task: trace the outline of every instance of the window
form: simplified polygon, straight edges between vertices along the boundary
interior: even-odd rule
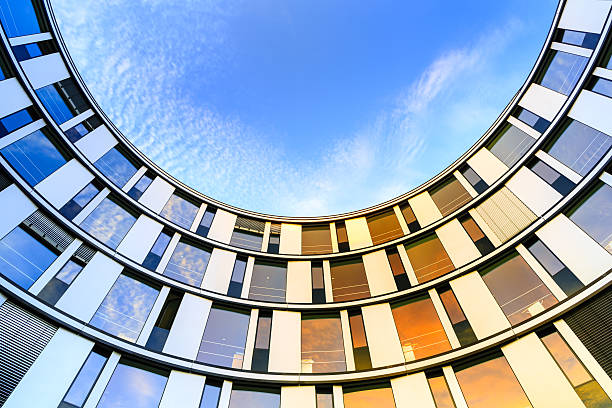
[[[94,163],[94,166],[103,174],[111,180],[111,182],[119,187],[123,187],[131,178],[136,173],[137,169],[133,163],[115,147],[111,149]]]
[[[335,223],[337,238],[339,252],[346,252],[350,251],[350,250],[346,228],[344,221],[340,221]]]
[[[236,221],[230,242],[230,245],[255,251],[261,251],[262,246],[265,223],[261,221],[241,217],[237,217]]]
[[[268,310],[260,310],[258,318],[256,335],[252,361],[252,370],[266,372],[268,368],[270,345],[270,341],[272,321],[272,312]]]
[[[460,222],[470,237],[481,254],[481,255],[485,255],[494,250],[494,246],[469,214],[467,214],[459,218]]]
[[[550,122],[541,117],[526,109],[521,107],[517,107],[514,113],[514,116],[524,123],[531,127],[540,133],[544,133],[549,126]]]
[[[488,188],[488,184],[467,164],[461,169],[461,173],[470,184],[475,189],[478,194],[480,194]]]
[[[280,390],[274,390],[241,386],[237,385],[234,385],[231,392],[229,404],[229,408],[280,408]]]
[[[162,230],[156,240],[151,249],[143,261],[142,266],[150,270],[156,270],[160,262],[163,255],[171,240],[171,232],[167,230]]]
[[[420,225],[410,205],[406,202],[400,206],[400,209],[408,226],[409,230],[411,233],[415,232],[420,229]]]
[[[592,85],[589,87],[592,91],[608,97],[612,97],[612,81],[603,78],[599,78],[595,77],[592,81]]]
[[[312,261],[311,264],[312,293],[312,304],[319,304],[326,303],[325,285],[323,271],[323,263],[320,261]]]
[[[24,289],[28,289],[56,259],[58,255],[50,249],[22,227],[18,226],[0,240],[0,273],[14,283]]]
[[[54,53],[59,52],[53,40],[46,40],[44,41],[36,42],[32,43],[19,45],[11,47],[15,56],[18,61],[23,61],[37,57]]]
[[[487,147],[496,157],[509,167],[511,167],[518,162],[535,142],[535,139],[521,130],[509,124],[506,124],[499,133]]]
[[[107,361],[109,354],[103,351],[94,349],[90,353],[84,363],[63,399],[58,408],[68,408],[83,407],[86,400]]]
[[[8,62],[8,59],[4,50],[5,49],[1,49],[0,52],[0,80],[4,80],[5,79],[13,76],[13,75],[12,71]],[[0,13],[2,12],[1,10],[2,6],[0,2],[0,4]],[[2,18],[0,15],[0,19]]]
[[[316,386],[316,408],[334,408],[332,387],[320,386],[322,387]]]
[[[41,16],[41,11],[37,5],[31,0],[0,0],[0,19],[8,37],[15,37],[39,33],[48,30],[45,22]]]
[[[136,217],[118,204],[113,199],[106,197],[80,225],[82,229],[111,248],[116,249],[121,241],[136,221]]]
[[[520,255],[512,254],[483,270],[483,280],[506,316],[513,326],[541,312],[558,302],[554,296]]]
[[[450,350],[451,347],[439,318],[434,307],[433,303],[429,297],[424,296],[399,303],[392,306],[392,312],[395,323],[401,344],[405,360],[408,362],[431,356],[437,354]]]
[[[26,125],[33,122],[34,120],[39,118],[33,107],[30,107],[16,112],[4,117],[5,118],[0,119],[0,138],[1,138]]]
[[[217,209],[208,205],[207,206],[205,212],[195,233],[201,236],[206,237],[209,231],[216,213]]]
[[[387,256],[393,274],[397,289],[399,290],[403,290],[407,289],[411,286],[400,256],[398,250],[394,248],[386,249]]]
[[[536,82],[550,89],[565,95],[569,95],[574,88],[585,68],[588,59],[584,57],[556,50],[551,50],[546,62],[544,70],[539,76],[539,78]]]
[[[278,254],[280,248],[281,224],[272,223],[271,225],[267,251],[269,253]]]
[[[477,339],[469,322],[463,312],[452,290],[448,284],[443,287],[438,289],[439,296],[446,312],[451,322],[454,331],[462,347],[476,342]]]
[[[218,408],[221,392],[222,386],[222,382],[217,380],[211,380],[207,377],[202,397],[199,408]]]
[[[561,29],[557,29],[555,37],[555,41],[577,46],[590,49],[595,49],[599,39],[600,35],[595,33],[589,33],[577,31]]]
[[[91,116],[79,124],[69,129],[64,132],[66,136],[70,142],[74,143],[79,140],[84,136],[98,127],[102,125],[102,122],[98,116]]]
[[[254,265],[249,293],[249,299],[273,302],[285,302],[286,286],[286,277],[287,269],[286,264],[280,264],[263,261],[256,261]]]
[[[533,237],[530,241],[526,243],[526,246],[529,251],[550,275],[563,291],[569,296],[575,293],[584,287],[582,283],[550,250],[543,242],[536,237]]]
[[[129,341],[136,341],[159,293],[158,289],[153,287],[148,284],[127,275],[123,274],[119,276],[102,303],[90,321],[90,325],[108,333]]]
[[[441,371],[439,372],[430,374],[426,374],[428,383],[433,397],[436,408],[455,408],[455,405],[445,378]]]
[[[247,332],[250,318],[249,314],[217,307],[212,307],[209,314],[197,357],[197,361],[225,367],[242,368],[244,356]]]
[[[242,293],[244,277],[245,275],[248,258],[244,256],[237,256],[235,261],[227,294],[230,296],[237,298],[240,298]]]
[[[306,315],[302,315],[301,330],[301,373],[308,373],[342,372],[346,370],[345,358],[341,323],[339,315],[325,315],[321,316],[315,315],[310,316]]]
[[[448,255],[437,236],[434,234],[405,246],[409,260],[419,283],[424,283],[454,270],[454,266],[451,261]]]
[[[568,214],[570,219],[609,252],[612,253],[612,188],[607,184],[600,182],[598,186],[586,197]]]
[[[182,294],[175,291],[170,291],[163,305],[157,320],[150,334],[145,346],[146,349],[158,352],[162,351],[177,313],[179,307],[182,299]]]
[[[70,200],[60,208],[59,212],[66,218],[71,220],[78,214],[82,211],[82,210],[102,189],[101,185],[96,181],[98,180],[93,180],[80,191]]]
[[[197,214],[199,209],[199,206],[175,194],[173,194],[166,203],[160,214],[164,218],[188,230],[190,229]]]
[[[377,245],[394,239],[404,235],[398,220],[393,210],[377,214],[368,216],[366,218],[373,245]]]
[[[609,150],[612,145],[612,138],[605,134],[587,126],[575,120],[566,123],[561,129],[558,135],[550,142],[545,150],[552,156],[582,176],[586,175],[605,154]]]
[[[302,242],[301,244],[302,248],[301,252],[303,255],[320,254],[327,254],[332,253],[331,234],[329,224],[324,224],[320,225],[302,225]]]
[[[142,176],[136,183],[128,192],[128,195],[135,200],[139,200],[142,195],[152,182],[154,176],[150,174],[143,174]]]
[[[389,383],[358,386],[343,386],[343,390],[344,408],[369,408],[373,407],[382,408],[395,408],[395,404],[392,390]]]
[[[89,107],[73,79],[68,78],[63,80],[36,90],[36,93],[41,102],[54,121],[58,124],[62,124],[77,115],[86,111]]]
[[[163,273],[163,275],[192,286],[200,287],[206,269],[212,252],[207,249],[200,248],[185,242],[181,241],[177,245]]]
[[[364,370],[372,368],[370,356],[362,313],[361,314],[361,309],[356,309],[348,312],[350,331],[353,349],[353,353],[356,370]]]
[[[335,302],[361,299],[370,297],[370,293],[364,266],[361,258],[330,262],[333,299]]]
[[[514,374],[505,357],[498,355],[494,355],[487,360],[465,367],[459,367],[455,369],[455,374],[463,395],[467,403],[470,408],[488,408],[493,407],[500,408],[531,407],[530,403]]]
[[[141,408],[158,407],[168,378],[168,373],[164,371],[126,360],[121,360],[114,371],[96,408],[113,408],[120,407]]]
[[[40,299],[54,306],[56,303],[65,292],[84,267],[71,258],[45,286],[38,295]]]
[[[547,164],[539,159],[535,158],[529,163],[528,167],[536,174],[562,195],[566,195],[574,188],[575,184],[566,177],[562,175]]]
[[[612,402],[599,384],[589,373],[577,357],[557,331],[555,331],[542,337],[541,339],[545,346],[566,376],[578,395],[584,403],[586,407],[593,408],[608,406],[612,406]]]
[[[67,162],[66,158],[49,139],[46,134],[47,131],[37,130],[0,150],[1,154],[18,173],[32,186],[37,184]]]
[[[443,216],[446,216],[470,201],[472,197],[465,189],[457,179],[453,177],[445,181],[431,192],[431,197]]]

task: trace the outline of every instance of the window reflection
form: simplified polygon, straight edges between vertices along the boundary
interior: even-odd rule
[[[166,276],[187,284],[198,287],[200,286],[210,258],[211,252],[205,249],[199,248],[185,242],[179,242],[176,247],[163,273]]]
[[[238,216],[233,231],[230,241],[230,245],[246,249],[257,251],[261,251],[262,247],[265,223],[261,221]]]
[[[32,122],[39,117],[32,107],[28,107],[11,114],[0,119],[0,138],[1,138],[18,129]]]
[[[612,253],[612,188],[607,184],[600,182],[593,192],[586,197],[569,215],[570,219],[609,252]]]
[[[333,299],[335,302],[340,301],[345,301],[361,299],[369,297],[370,293],[364,266],[361,258],[358,259],[330,262]]]
[[[575,293],[584,287],[582,283],[546,246],[542,241],[534,237],[530,242],[526,243],[526,246],[529,251],[550,275],[563,291],[569,296]]]
[[[548,61],[548,65],[539,83],[543,86],[565,95],[569,95],[577,83],[586,65],[588,59],[584,57],[556,50],[552,50]]]
[[[243,363],[247,333],[250,316],[249,314],[217,307],[213,307],[210,311],[203,336],[197,356],[197,361],[226,367],[241,368]]]
[[[65,292],[73,281],[83,268],[81,265],[72,260],[69,260],[60,270],[45,286],[38,295],[40,299],[50,304],[55,305],[55,304]]]
[[[86,111],[89,107],[83,96],[72,78],[68,78],[63,80],[46,86],[37,90],[36,93],[45,108],[57,124],[62,124],[75,116]]]
[[[116,249],[120,242],[124,237],[136,221],[136,217],[109,198],[105,198],[80,225],[81,228],[111,248]]]
[[[459,208],[464,204],[471,200],[471,196],[459,181],[454,177],[449,180],[445,181],[442,185],[438,187],[431,192],[431,197],[443,216],[447,215]]]
[[[331,387],[316,387],[316,408],[334,408],[333,395]]]
[[[93,350],[88,356],[76,377],[63,400],[60,404],[58,408],[69,408],[82,407],[84,404],[93,386],[104,366],[108,357],[107,353],[100,352]]]
[[[439,290],[439,296],[444,307],[447,313],[461,346],[465,346],[473,343],[477,341],[477,339],[469,322],[463,312],[450,286],[447,286]]]
[[[346,366],[341,324],[339,316],[303,316],[301,326],[301,373],[312,373],[335,372],[346,371]]]
[[[128,195],[135,200],[138,200],[153,181],[153,176],[151,175],[144,174],[132,188],[128,191]]]
[[[42,21],[40,21],[31,0],[0,0],[0,19],[8,37],[14,37],[40,33]]]
[[[373,407],[382,408],[395,408],[395,403],[392,390],[389,384],[381,384],[381,385],[358,387],[344,387],[344,394],[343,396],[345,408],[369,408]]]
[[[489,150],[507,166],[511,167],[519,161],[519,160],[535,142],[535,139],[516,127],[508,124],[500,132],[488,146]]]
[[[365,217],[367,222],[373,244],[375,245],[389,241],[404,235],[396,215],[393,210]]]
[[[268,310],[260,310],[259,313],[254,347],[252,360],[251,369],[255,371],[267,371],[268,369],[272,320],[272,311]]]
[[[372,368],[369,349],[361,309],[348,311],[349,319],[349,323],[351,338],[353,349],[354,361],[356,370],[364,370]]]
[[[136,167],[115,147],[111,149],[94,163],[94,166],[117,186],[123,187],[127,182],[137,171]]]
[[[398,251],[396,248],[390,248],[386,250],[387,257],[393,274],[397,289],[400,290],[404,290],[410,287],[410,282],[405,270],[404,266]]]
[[[59,212],[65,217],[72,220],[102,189],[95,180],[86,186],[80,191],[69,201],[61,208],[60,208]]]
[[[201,401],[199,408],[217,408],[219,403],[222,386],[222,381],[209,380],[207,377]]]
[[[436,408],[456,408],[449,389],[445,378],[441,372],[439,374],[428,376],[427,379],[435,404]]]
[[[183,198],[173,194],[167,202],[161,212],[160,216],[188,230],[189,230],[198,211],[199,207]]]
[[[287,272],[286,264],[280,264],[262,261],[256,261],[254,265],[248,299],[276,302],[285,302]]]
[[[406,246],[406,251],[415,274],[419,283],[423,283],[445,274],[455,269],[448,255],[437,236],[434,234]]]
[[[142,266],[150,270],[155,270],[158,266],[165,251],[171,240],[171,231],[162,230],[156,240],[151,249],[143,261]]]
[[[332,253],[331,234],[329,224],[323,225],[302,225],[302,248],[301,252],[303,255],[314,254],[325,254]]]
[[[232,387],[229,405],[229,408],[280,408],[280,390],[271,390],[237,386]]]

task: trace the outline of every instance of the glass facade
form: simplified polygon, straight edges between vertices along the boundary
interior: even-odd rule
[[[229,408],[243,408],[247,407],[252,408],[280,408],[280,390],[274,390],[258,388],[244,387],[236,386],[232,388],[229,404]]]
[[[91,351],[58,408],[68,408],[83,407],[89,394],[105,365],[108,358],[107,353],[94,350]]]
[[[442,185],[436,188],[430,193],[431,197],[443,216],[446,216],[462,206],[466,203],[471,200],[471,196],[456,178],[452,178],[442,183]]]
[[[40,299],[54,306],[56,302],[57,302],[84,267],[73,260],[69,260],[60,270],[45,286],[38,295]]]
[[[60,208],[59,212],[65,217],[69,219],[73,219],[102,189],[95,180],[94,180],[77,193],[76,195],[63,206]]]
[[[323,225],[302,225],[302,240],[301,244],[302,248],[301,252],[303,255],[316,254],[325,254],[332,253],[331,234],[329,224]]]
[[[437,236],[434,234],[413,243],[406,245],[405,248],[412,267],[419,283],[423,283],[429,281],[454,270],[454,266],[451,261],[446,251]]]
[[[190,229],[192,224],[199,209],[198,206],[183,198],[176,195],[172,195],[161,211],[160,216],[188,230]]]
[[[340,316],[302,316],[301,331],[301,373],[314,373],[339,372],[346,371],[346,367],[344,349]]]
[[[1,138],[26,125],[33,122],[38,116],[34,111],[33,108],[26,108],[4,117],[0,121],[0,138]]]
[[[167,231],[161,231],[149,252],[143,261],[142,266],[150,270],[155,270],[158,266],[165,251],[169,244],[171,240],[171,232]]]
[[[179,242],[176,247],[163,273],[166,276],[179,281],[193,286],[200,287],[211,255],[211,251],[197,247],[186,242]]]
[[[88,109],[88,106],[73,80],[69,78],[53,84],[51,84],[36,90],[36,94],[47,111],[58,125],[65,122]]]
[[[14,37],[35,34],[41,32],[41,28],[42,22],[36,11],[33,0],[0,0],[0,20],[5,31],[8,37]]]
[[[376,245],[398,238],[404,235],[394,211],[392,210],[366,217],[368,227],[373,244]]]
[[[128,192],[128,195],[135,200],[138,200],[153,181],[153,176],[148,175],[144,174],[137,182]]]
[[[115,250],[119,244],[136,221],[136,217],[129,212],[110,198],[106,198],[81,222],[80,227],[94,237]]]
[[[248,313],[216,307],[212,307],[209,313],[203,336],[196,359],[197,361],[225,367],[242,368],[244,358],[246,339],[250,316]]]
[[[369,297],[370,293],[364,266],[361,258],[343,261],[336,261],[330,262],[331,276],[333,299],[335,302],[361,299]]]
[[[275,263],[262,261],[256,261],[254,265],[251,280],[248,299],[275,302],[285,302],[287,275],[287,268],[286,264]]]
[[[489,150],[508,167],[511,167],[519,161],[531,147],[535,143],[535,139],[516,127],[511,125],[506,125],[488,146]]]
[[[548,63],[546,68],[539,81],[540,85],[565,95],[569,95],[576,85],[585,68],[588,59],[584,57],[556,50],[551,50],[548,59]]]
[[[95,162],[94,165],[100,172],[110,179],[113,183],[119,187],[123,187],[136,172],[137,170],[136,166],[115,147],[111,149]]]
[[[372,407],[383,408],[395,408],[395,403],[392,390],[388,383],[379,385],[360,387],[344,387],[344,408],[368,408]]]
[[[600,182],[598,186],[574,209],[568,215],[571,220],[609,252],[612,253],[612,188],[607,184]]]

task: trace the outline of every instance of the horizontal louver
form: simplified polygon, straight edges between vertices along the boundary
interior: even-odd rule
[[[252,232],[259,233],[263,234],[265,225],[265,222],[246,218],[242,217],[238,217],[236,221],[235,228],[236,228]]]
[[[74,257],[80,260],[85,263],[88,263],[93,257],[96,252],[94,249],[84,244],[83,244],[74,252]]]
[[[53,246],[57,248],[62,252],[69,246],[73,239],[70,235],[44,214],[37,210],[24,221],[24,224],[30,228],[31,230]]]

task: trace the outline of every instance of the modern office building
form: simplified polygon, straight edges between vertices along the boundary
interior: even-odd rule
[[[160,169],[133,146],[101,111],[79,76],[61,38],[48,0],[0,0],[0,319],[0,406],[8,408],[40,407],[375,408],[612,407],[612,159],[612,1],[561,0],[539,56],[525,82],[486,133],[447,169],[408,193],[375,206],[339,215],[307,218],[270,216],[236,208],[194,191]]]

